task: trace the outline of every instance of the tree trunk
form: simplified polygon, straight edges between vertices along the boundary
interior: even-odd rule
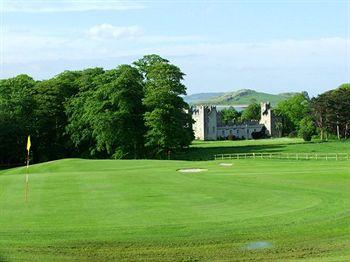
[[[339,124],[337,124],[337,135],[339,141],[340,139],[340,133]]]
[[[346,123],[345,127],[344,138],[347,139],[348,137],[348,123]]]

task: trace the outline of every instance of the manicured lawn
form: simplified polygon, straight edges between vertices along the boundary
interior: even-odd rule
[[[10,261],[178,261],[293,260],[326,261],[350,261],[350,161],[327,161],[239,160],[225,161],[233,166],[220,166],[221,161],[178,161],[132,160],[128,161],[67,159],[31,166],[29,202],[24,203],[24,168],[0,171],[0,260]],[[208,170],[200,173],[179,173],[179,168],[203,168]]]
[[[176,154],[173,158],[181,160],[213,160],[215,154],[249,153],[327,153],[350,153],[350,140],[338,141],[334,140],[328,141],[320,141],[318,140],[310,142],[305,142],[301,139],[295,138],[279,138],[275,139],[251,140],[229,141],[194,141],[191,147],[185,152]]]

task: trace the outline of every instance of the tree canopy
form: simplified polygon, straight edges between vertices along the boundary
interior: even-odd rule
[[[221,115],[222,122],[227,125],[230,122],[235,122],[239,120],[239,117],[242,115],[233,107],[228,107],[230,108],[226,108],[220,111]]]
[[[12,78],[0,80],[0,164],[9,163],[19,163],[24,162],[26,137],[30,134],[32,139],[33,161],[37,162],[66,157],[105,158],[123,158],[164,157],[164,152],[180,150],[189,145],[193,139],[192,122],[191,116],[188,112],[189,107],[181,96],[186,94],[186,87],[182,82],[184,75],[179,68],[172,64],[167,60],[157,55],[147,55],[137,61],[132,65],[122,65],[110,70],[105,70],[101,68],[91,68],[79,71],[66,71],[48,80],[36,81],[26,75],[22,75]]]
[[[182,83],[184,75],[179,68],[156,55],[145,56],[145,57],[134,63],[137,67],[145,76],[145,95],[143,102],[146,111],[144,116],[145,124],[147,130],[145,135],[146,147],[156,155],[159,155],[188,146],[194,138],[192,127],[192,117],[188,112],[189,106],[184,101],[181,95],[186,95],[186,88]]]
[[[282,127],[282,132],[284,135],[292,133],[297,134],[299,130],[301,120],[310,113],[310,109],[309,102],[310,100],[308,95],[306,92],[302,92],[291,97],[290,98],[279,103],[274,111],[277,116],[281,119],[283,128]]]
[[[253,120],[260,120],[261,110],[261,106],[257,103],[255,101],[251,101],[253,102],[242,112],[242,116],[241,117],[242,121]]]

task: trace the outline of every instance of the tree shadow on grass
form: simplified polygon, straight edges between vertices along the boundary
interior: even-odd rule
[[[7,262],[10,260],[6,259],[4,258],[6,257],[2,256],[4,255],[0,253],[0,262]]]
[[[291,143],[271,144],[249,145],[244,145],[240,146],[234,145],[234,141],[232,146],[227,146],[227,145],[220,147],[221,146],[213,147],[193,146],[185,150],[186,151],[176,153],[173,157],[173,159],[178,160],[203,161],[209,160],[213,160],[216,154],[226,154],[249,153],[279,153],[286,152],[288,147],[289,149],[295,147],[296,151],[301,150],[296,148],[299,146],[304,145],[320,143],[325,143],[323,142],[309,142]]]
[[[279,152],[284,151],[280,149],[287,147],[284,145],[247,145],[243,146],[236,146],[214,147],[193,147],[189,148],[182,152],[177,153],[172,159],[180,160],[203,161],[209,160],[213,160],[216,154],[226,154],[249,153],[257,153],[262,152],[266,153]]]

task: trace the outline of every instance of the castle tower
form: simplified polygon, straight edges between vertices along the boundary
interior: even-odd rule
[[[195,133],[195,139],[206,140],[216,140],[217,138],[217,111],[215,106],[205,106],[201,105],[195,107],[191,109],[192,115],[192,117],[195,122],[193,125],[194,135]]]
[[[272,137],[279,137],[280,135],[277,129],[276,128],[276,118],[273,113],[271,109],[271,106],[269,102],[262,102],[261,105],[261,113],[260,124],[263,124],[266,128],[267,135],[268,135]]]

